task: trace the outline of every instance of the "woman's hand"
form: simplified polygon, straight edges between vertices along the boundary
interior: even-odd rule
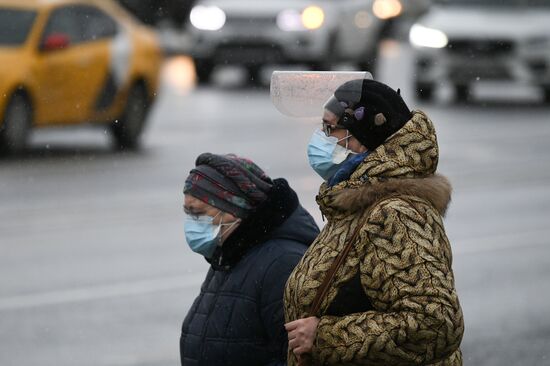
[[[289,345],[289,349],[291,349],[296,356],[311,352],[316,335],[317,327],[320,319],[316,317],[307,317],[309,318],[299,319],[285,324],[285,328],[288,334]]]

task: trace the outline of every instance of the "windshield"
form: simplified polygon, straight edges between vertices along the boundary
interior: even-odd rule
[[[532,7],[545,6],[550,7],[550,0],[437,0],[436,2],[443,5],[462,6],[484,6],[507,7]]]
[[[23,44],[26,40],[36,16],[36,12],[32,11],[24,10],[0,8],[0,45],[5,46],[11,46]]]

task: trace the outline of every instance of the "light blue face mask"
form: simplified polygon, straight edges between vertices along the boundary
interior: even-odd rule
[[[187,217],[184,225],[184,229],[187,242],[191,250],[202,255],[207,258],[211,258],[217,246],[221,246],[221,237],[220,232],[222,226],[231,226],[237,223],[238,221],[226,224],[221,223],[218,225],[213,224],[214,219],[223,211],[219,211],[214,217],[205,215],[194,218],[192,217]]]
[[[345,147],[340,146],[338,142],[349,139],[352,135],[349,135],[339,140],[335,137],[331,136],[330,137],[326,136],[324,132],[320,130],[316,130],[313,134],[308,145],[308,158],[310,166],[327,182],[336,172],[349,155],[353,153],[353,152]]]

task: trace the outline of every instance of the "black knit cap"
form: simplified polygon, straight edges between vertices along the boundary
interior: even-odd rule
[[[400,92],[394,90],[385,84],[378,81],[367,79],[362,80],[352,80],[341,85],[334,93],[334,98],[340,102],[344,107],[344,112],[341,116],[339,123],[348,129],[353,136],[366,147],[370,150],[374,150],[383,143],[390,136],[396,132],[408,121],[412,118],[412,114],[400,95]],[[349,92],[358,89],[358,83],[362,83],[360,97],[355,93]]]

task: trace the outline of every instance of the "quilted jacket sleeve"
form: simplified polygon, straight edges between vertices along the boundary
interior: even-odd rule
[[[260,307],[263,326],[266,334],[270,349],[275,353],[280,355],[279,359],[274,361],[273,365],[283,364],[286,359],[288,340],[286,331],[284,327],[284,317],[283,294],[287,279],[301,258],[301,255],[297,253],[289,253],[280,256],[273,260],[265,272],[265,275],[262,282],[261,299]]]
[[[414,205],[399,199],[392,199],[373,210],[361,233],[361,242],[356,248],[361,260],[360,268],[362,285],[377,311],[353,314],[343,317],[323,316],[319,324],[313,354],[318,364],[338,364],[347,363],[371,365],[420,365],[433,363],[451,356],[458,349],[463,333],[463,317],[454,286],[450,246],[444,231],[440,216],[429,205]]]

